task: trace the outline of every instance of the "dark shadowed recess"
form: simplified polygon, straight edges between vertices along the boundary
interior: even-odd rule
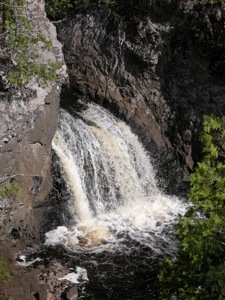
[[[186,130],[192,131],[192,155],[194,162],[201,160],[202,155],[199,140],[199,135],[202,125],[202,118],[203,114],[220,116],[224,114],[225,110],[225,32],[224,24],[225,18],[225,8],[220,1],[197,1],[190,7],[184,8],[184,0],[183,5],[177,11],[172,21],[173,28],[165,39],[165,44],[157,68],[157,74],[160,78],[161,90],[169,105],[175,113],[175,117],[171,125],[171,129],[168,133],[171,142],[182,152],[176,140],[177,135],[183,136]]]

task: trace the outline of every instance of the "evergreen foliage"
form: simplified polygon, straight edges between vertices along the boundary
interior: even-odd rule
[[[61,63],[57,62],[40,63],[41,51],[51,51],[51,41],[47,39],[35,29],[33,24],[35,16],[31,14],[28,8],[28,4],[27,0],[5,0],[4,2],[0,2],[0,35],[2,43],[1,44],[1,55],[9,58],[12,63],[11,67],[7,75],[8,80],[11,85],[16,86],[27,84],[32,77],[35,76],[39,84],[43,86],[46,85],[48,80],[56,80],[56,70],[61,67]]]
[[[49,16],[53,19],[57,19],[61,17],[65,12],[65,11],[69,11],[70,9],[74,9],[78,7],[88,8],[89,7],[92,5],[97,4],[106,4],[111,5],[115,4],[117,0],[46,0],[46,9]]]
[[[176,229],[176,233],[180,241],[180,252],[178,258],[174,261],[168,258],[161,263],[161,270],[159,276],[160,288],[160,299],[184,299],[188,300],[201,299],[220,300],[225,299],[225,166],[224,162],[225,154],[225,117],[220,118],[212,116],[205,116],[203,123],[203,132],[201,136],[201,141],[203,145],[204,157],[202,161],[198,164],[194,173],[190,176],[191,188],[189,196],[189,200],[192,204],[185,215],[180,221]]]

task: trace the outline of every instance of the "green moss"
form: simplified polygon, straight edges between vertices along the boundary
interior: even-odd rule
[[[9,269],[3,261],[2,257],[0,255],[0,281],[7,282],[11,279],[11,277],[9,273]]]
[[[15,183],[10,183],[3,187],[0,187],[0,197],[11,197],[19,195],[21,192],[21,186],[20,188],[19,184]]]

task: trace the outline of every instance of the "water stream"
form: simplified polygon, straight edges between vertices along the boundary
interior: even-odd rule
[[[155,299],[153,289],[151,285],[156,257],[168,253],[172,255],[176,252],[177,242],[172,232],[172,226],[176,220],[176,216],[185,212],[185,204],[176,197],[167,196],[159,189],[150,155],[146,151],[136,136],[126,124],[101,107],[94,104],[90,104],[80,112],[69,113],[62,108],[60,112],[58,128],[53,141],[53,148],[57,155],[60,162],[61,175],[67,183],[67,188],[70,194],[69,208],[72,221],[70,226],[60,226],[51,231],[46,233],[45,246],[63,245],[64,249],[73,255],[71,262],[74,268],[78,265],[86,270],[88,279],[80,291],[80,299],[121,299]]]

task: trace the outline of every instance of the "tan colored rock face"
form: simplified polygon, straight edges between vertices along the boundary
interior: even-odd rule
[[[56,129],[57,115],[59,103],[59,94],[53,85],[52,92],[48,95],[48,104],[43,106],[43,110],[39,111],[34,122],[30,128],[27,128],[27,132],[23,132],[22,136],[18,133],[16,137],[3,146],[0,155],[1,168],[2,176],[11,178],[18,182],[22,189],[22,193],[14,199],[9,199],[11,211],[10,217],[5,215],[7,226],[0,229],[8,234],[13,226],[18,227],[25,225],[27,221],[31,219],[32,215],[32,208],[34,203],[39,200],[44,200],[48,193],[51,187],[51,176],[50,172],[51,168],[51,141],[54,135]],[[23,122],[21,119],[21,123],[23,126]],[[7,148],[6,152],[3,151]]]
[[[42,63],[49,61],[61,61],[63,66],[59,73],[60,80],[57,83],[49,82],[46,87],[40,87],[34,78],[24,87],[16,89],[12,88],[1,92],[0,99],[0,185],[3,185],[11,181],[18,182],[22,190],[18,196],[7,199],[0,198],[0,207],[2,207],[0,218],[0,240],[9,235],[13,228],[17,230],[22,239],[24,232],[32,232],[33,237],[38,237],[38,226],[39,220],[35,220],[33,213],[33,207],[37,201],[43,201],[48,194],[51,187],[51,142],[56,129],[60,93],[62,80],[65,79],[65,66],[63,62],[62,46],[57,40],[55,28],[46,17],[44,9],[44,1],[36,0],[29,4],[29,10],[35,11],[33,22],[34,27],[44,36],[52,41],[52,51],[40,51],[40,58]],[[24,237],[26,240],[26,233]],[[40,214],[37,215],[41,218]]]

